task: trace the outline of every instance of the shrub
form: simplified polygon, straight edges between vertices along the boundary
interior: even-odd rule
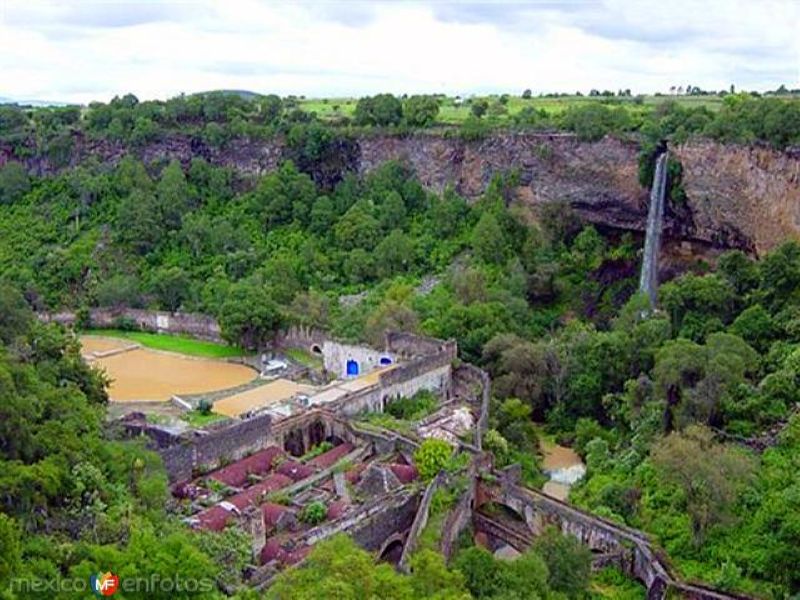
[[[448,464],[453,453],[453,449],[448,443],[443,440],[433,438],[429,438],[424,441],[414,453],[414,462],[423,480],[428,481],[432,480],[441,470],[445,469]]]
[[[433,412],[436,408],[438,403],[435,395],[431,392],[426,390],[422,390],[410,398],[404,397],[399,398],[388,403],[386,407],[386,412],[398,419],[411,420],[418,420]]]
[[[318,524],[325,520],[327,512],[325,505],[319,501],[315,501],[305,506],[300,513],[299,517],[302,522],[312,525]]]

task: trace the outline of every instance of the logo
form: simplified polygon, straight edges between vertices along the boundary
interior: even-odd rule
[[[111,596],[119,589],[119,577],[109,572],[105,573],[99,573],[92,575],[90,581],[92,591],[98,596]]]

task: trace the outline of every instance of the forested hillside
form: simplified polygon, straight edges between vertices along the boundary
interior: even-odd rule
[[[736,250],[662,285],[659,311],[651,312],[636,290],[642,240],[629,233],[597,230],[580,222],[566,205],[552,204],[536,215],[515,202],[510,192],[515,173],[495,177],[482,198],[471,205],[452,190],[431,194],[404,165],[388,162],[361,179],[351,173],[329,179],[315,177],[347,134],[346,127],[323,125],[279,100],[211,96],[198,101],[183,98],[164,103],[138,103],[127,97],[81,114],[70,108],[26,114],[2,108],[0,130],[19,157],[27,150],[55,152],[74,128],[89,135],[125,137],[134,144],[172,128],[190,127],[205,138],[283,131],[296,153],[276,171],[259,177],[243,175],[196,158],[190,163],[144,164],[129,156],[112,166],[89,162],[48,177],[32,177],[14,160],[0,168],[0,438],[2,506],[0,517],[0,583],[21,572],[88,575],[98,564],[125,564],[132,574],[174,569],[236,583],[241,565],[240,540],[217,541],[183,530],[165,511],[166,483],[155,456],[134,445],[103,441],[104,382],[80,360],[73,337],[37,322],[31,311],[121,306],[204,312],[217,316],[229,341],[255,349],[267,343],[278,328],[291,324],[315,325],[345,339],[377,341],[388,327],[456,339],[463,359],[485,367],[493,377],[492,427],[485,440],[501,465],[521,461],[527,483],[540,484],[536,422],[557,439],[571,443],[587,462],[589,474],[570,499],[600,515],[650,531],[685,576],[770,599],[800,594],[800,419],[795,412],[800,398],[800,244],[789,240],[758,261]],[[733,97],[718,113],[665,105],[635,123],[626,108],[596,104],[565,111],[558,124],[588,137],[637,130],[642,135],[642,179],[648,179],[649,158],[663,137],[703,133],[743,142],[761,139],[780,147],[797,142],[800,131],[796,102]],[[485,558],[467,555],[458,574],[433,565],[453,577],[453,590],[480,598],[501,598],[501,586],[472,580],[469,562]],[[369,126],[384,125],[381,102],[372,101]],[[425,589],[425,581],[392,581],[402,591]]]

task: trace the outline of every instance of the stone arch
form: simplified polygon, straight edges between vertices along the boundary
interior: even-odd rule
[[[320,346],[320,345],[315,343],[311,345],[310,350],[311,353],[317,355],[322,355],[322,350]]]
[[[305,454],[305,444],[303,438],[303,433],[301,429],[293,429],[288,433],[284,439],[284,450],[293,456],[298,457]]]
[[[387,562],[394,564],[398,564],[401,557],[405,541],[406,534],[402,532],[399,532],[392,535],[384,541],[378,553],[378,561]]]
[[[308,433],[309,447],[312,448],[326,440],[326,431],[325,424],[320,420],[316,420],[309,425]]]
[[[505,502],[488,499],[488,500],[480,504],[477,509],[489,515],[495,514],[499,516],[505,516],[511,518],[520,523],[528,526],[528,522],[524,513],[524,508],[522,512],[517,508]]]

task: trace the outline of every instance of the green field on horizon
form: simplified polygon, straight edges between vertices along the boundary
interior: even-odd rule
[[[596,102],[605,103],[611,106],[623,106],[635,113],[645,114],[655,106],[664,102],[673,101],[684,107],[693,107],[704,106],[713,111],[718,110],[722,104],[723,98],[715,95],[698,96],[676,95],[665,95],[661,96],[651,95],[641,96],[641,103],[634,97],[578,96],[562,96],[558,97],[536,96],[526,99],[518,95],[508,95],[506,106],[508,113],[499,119],[501,122],[515,115],[527,107],[544,110],[553,115],[560,114],[570,106],[590,104]],[[298,101],[301,108],[306,111],[315,113],[320,119],[327,120],[345,117],[352,119],[358,99],[353,97],[341,98],[305,98]],[[498,101],[501,96],[496,94],[487,96],[472,96],[461,99],[449,96],[442,98],[437,123],[443,125],[456,125],[462,123],[470,114],[470,102],[484,97],[490,104]]]

